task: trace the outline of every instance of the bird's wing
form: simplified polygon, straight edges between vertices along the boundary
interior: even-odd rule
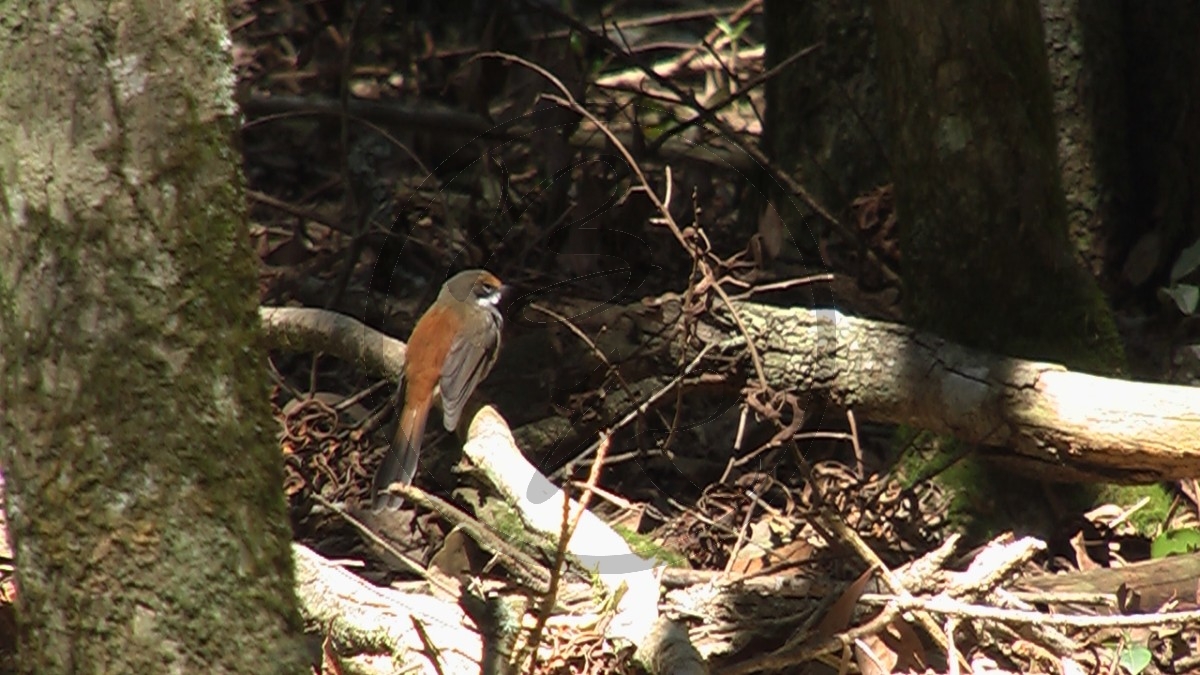
[[[495,362],[499,349],[500,331],[496,329],[474,339],[459,337],[452,345],[445,361],[439,382],[444,425],[448,432],[456,429],[464,407],[478,384],[487,376]]]

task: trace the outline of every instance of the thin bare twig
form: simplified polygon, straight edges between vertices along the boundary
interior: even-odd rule
[[[742,300],[747,299],[754,295],[764,293],[787,289],[798,286],[806,285],[819,282],[832,282],[834,279],[834,274],[822,274],[814,275],[765,284],[752,286],[742,293],[731,296],[734,300]]]
[[[379,536],[355,517],[351,515],[340,505],[329,501],[314,491],[311,496],[315,501],[338,515],[373,543],[395,558],[410,572],[417,575],[423,580],[435,586],[452,597],[457,597],[459,589],[453,587],[441,578],[435,575],[430,575],[423,566]]]
[[[625,416],[606,432],[605,435],[611,435],[640,415],[663,396],[681,383],[701,361],[714,345],[710,343],[705,345],[688,366],[670,382]],[[594,444],[578,456],[549,476],[553,479],[561,479],[565,477],[570,467],[585,459],[598,449],[603,442],[604,435],[600,441]]]
[[[898,602],[902,604],[905,599],[912,597],[899,579],[853,529],[846,524],[839,514],[826,509],[826,516],[821,520],[830,527],[837,538],[848,545],[869,565],[878,570],[879,576],[887,588],[899,596]],[[951,649],[946,635],[928,612],[922,611],[920,607],[914,607],[913,615],[942,651],[950,653]],[[971,667],[964,662],[969,673]]]
[[[700,123],[715,118],[716,113],[743,98],[748,97],[751,92],[777,76],[783,70],[802,58],[806,57],[822,48],[825,43],[817,43],[796,52],[765,72],[752,78],[740,86],[738,90],[707,106],[703,106],[694,117],[680,122],[666,130],[647,146],[648,152],[656,152],[669,139]],[[760,117],[759,122],[764,124]]]
[[[557,312],[538,303],[530,303],[529,307],[550,317],[564,326],[589,347],[589,348],[605,366],[610,374],[614,375],[626,393],[632,397],[634,393],[631,386],[621,373],[611,362],[594,341],[568,318]],[[659,419],[666,428],[674,428],[660,412]]]
[[[611,435],[604,433],[601,438],[598,452],[588,476],[587,483],[579,500],[579,507],[574,514],[570,513],[570,495],[564,491],[570,487],[564,485],[563,513],[562,526],[551,571],[550,588],[544,596],[538,613],[535,626],[521,654],[514,662],[518,667],[523,663],[528,652],[530,660],[530,669],[523,672],[532,672],[537,664],[537,649],[544,629],[557,601],[558,586],[566,563],[566,555],[570,540],[589,504],[593,489],[597,484],[611,441]]]
[[[726,675],[746,675],[783,669],[789,666],[814,660],[825,655],[834,653],[853,645],[856,640],[878,634],[891,624],[901,612],[889,604],[880,614],[861,626],[846,631],[828,639],[812,644],[802,641],[794,645],[787,645],[774,652],[733,665],[721,671]]]
[[[812,196],[807,189],[776,163],[771,161],[755,143],[743,141],[738,133],[714,115],[709,112],[700,116],[711,123],[724,138],[747,155],[760,167],[766,170],[776,182],[801,200],[805,205],[836,230],[848,241],[859,241],[858,234],[835,216]],[[659,85],[679,98],[681,102],[698,113],[706,113],[707,108],[697,100],[693,94],[645,65],[609,37],[597,33],[574,17],[546,5],[542,10],[552,14],[559,20],[604,45],[613,56],[632,66],[644,69],[649,77]],[[868,260],[879,268],[882,274],[892,283],[900,283],[899,275],[868,246],[866,253]],[[664,134],[647,148],[654,148],[671,138],[671,134]]]
[[[942,615],[1020,624],[1062,626],[1085,629],[1101,629],[1105,628],[1124,629],[1195,624],[1200,621],[1200,610],[1112,616],[1052,614],[1029,610],[1008,609],[977,605],[941,595],[929,598],[897,595],[877,597],[904,611],[918,610]]]

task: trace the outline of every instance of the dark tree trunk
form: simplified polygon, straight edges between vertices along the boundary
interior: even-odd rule
[[[847,218],[854,198],[889,181],[882,99],[875,69],[875,29],[867,0],[822,0],[799,2],[792,0],[765,0],[767,67],[774,67],[799,50],[820,43],[820,50],[782,70],[766,87],[766,144],[773,159],[788,168],[818,201],[838,218]],[[792,233],[800,246],[828,233],[806,207],[794,212],[789,199],[774,199],[789,227],[806,227],[805,231]]]
[[[1041,0],[1041,6],[1053,96],[1060,170],[1067,208],[1070,237],[1088,269],[1107,291],[1116,289],[1123,257],[1119,244],[1130,217],[1130,183],[1127,141],[1126,54],[1120,3],[1083,0]]]
[[[800,48],[821,43],[820,51],[783,71],[767,88],[767,142],[773,158],[794,172],[800,181],[833,213],[854,223],[851,201],[875,187],[892,181],[890,127],[884,120],[885,104],[877,70],[878,51],[871,3],[866,0],[823,0],[796,2],[766,0],[768,65],[775,65]],[[1067,0],[1042,0],[1040,7],[1045,27],[1044,49],[1049,63],[1057,137],[1057,151],[1071,241],[1089,270],[1107,291],[1115,288],[1130,240],[1131,203],[1128,144],[1125,35],[1120,4]],[[778,200],[790,226],[811,226],[813,233],[792,231],[799,242],[830,234],[804,209],[793,211],[786,200]],[[1181,60],[1163,47],[1149,51],[1156,73],[1172,71],[1160,62]],[[1162,119],[1156,124],[1141,127],[1162,134]],[[1150,161],[1141,172],[1156,176]],[[1135,105],[1134,120],[1143,115]]]
[[[887,98],[897,209],[901,220],[908,317],[912,324],[976,347],[1031,358],[1063,362],[1085,370],[1112,372],[1123,359],[1109,310],[1094,283],[1080,266],[1068,236],[1067,211],[1059,170],[1052,97],[1039,7],[1036,1],[959,3],[953,0],[875,0],[880,72]]]

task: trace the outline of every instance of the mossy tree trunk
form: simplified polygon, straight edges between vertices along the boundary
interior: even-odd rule
[[[1052,97],[1040,11],[1036,0],[958,2],[954,0],[874,0],[879,37],[879,63],[891,125],[893,178],[902,231],[908,319],[911,324],[976,347],[1027,358],[1051,360],[1094,372],[1113,373],[1124,360],[1111,315],[1095,283],[1081,266],[1068,237],[1067,212],[1058,162]]]
[[[219,673],[308,672],[300,645],[288,527],[281,487],[282,459],[273,438],[256,310],[256,269],[248,242],[238,157],[231,145],[237,126],[228,35],[221,4],[202,2],[101,4],[78,2],[11,4],[1,11],[0,78],[0,315],[0,403],[8,516],[16,551],[21,661],[26,672]]]

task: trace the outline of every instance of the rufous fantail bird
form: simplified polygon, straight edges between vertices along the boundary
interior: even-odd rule
[[[403,500],[385,491],[393,483],[411,484],[416,472],[426,422],[433,404],[439,402],[446,431],[456,430],[465,406],[472,393],[493,367],[500,349],[503,320],[499,304],[507,288],[489,271],[476,269],[459,272],[444,283],[436,300],[418,321],[408,341],[404,377],[401,387],[403,400],[391,446],[373,479],[372,500],[374,510],[399,508]]]

